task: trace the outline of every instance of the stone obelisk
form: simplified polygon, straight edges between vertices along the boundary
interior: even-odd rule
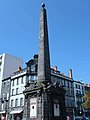
[[[27,120],[66,120],[66,116],[65,99],[65,91],[62,86],[61,86],[57,83],[55,84],[51,83],[51,76],[50,61],[49,46],[48,33],[47,16],[45,6],[45,4],[42,4],[42,7],[40,13],[40,24],[39,41],[39,45],[38,60],[37,81],[32,81],[26,88],[24,92],[26,100],[25,98],[24,117]]]
[[[38,81],[49,82],[51,81],[50,65],[50,59],[49,48],[48,33],[47,17],[45,6],[45,4],[42,4],[42,6],[40,14],[40,25],[39,40],[39,45],[38,60]]]

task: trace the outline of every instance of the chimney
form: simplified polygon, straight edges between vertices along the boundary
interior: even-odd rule
[[[57,66],[53,66],[52,69],[55,71],[57,71]]]
[[[21,71],[22,69],[19,65],[18,71]]]
[[[69,72],[69,76],[72,80],[73,78],[72,73],[72,69],[70,69]]]

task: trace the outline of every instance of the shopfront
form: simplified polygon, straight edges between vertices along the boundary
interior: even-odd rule
[[[10,120],[22,120],[23,116],[23,111],[21,110],[17,110],[19,111],[11,111],[10,114]]]
[[[6,112],[5,111],[1,111],[0,114],[0,120],[6,120]]]

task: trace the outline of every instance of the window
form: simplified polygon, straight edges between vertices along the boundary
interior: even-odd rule
[[[79,91],[79,94],[81,94],[81,91]]]
[[[4,82],[4,85],[6,85],[6,82]]]
[[[4,103],[2,103],[1,108],[2,111],[4,107]]]
[[[73,99],[71,105],[72,103],[72,107],[74,107],[74,101]]]
[[[33,74],[31,77],[31,80],[35,80],[35,76]]]
[[[76,94],[78,94],[78,90],[76,90]]]
[[[20,106],[24,105],[23,104],[23,98],[20,98]]]
[[[17,108],[18,104],[18,99],[16,99],[15,101],[15,105]]]
[[[35,66],[33,65],[31,65],[31,71],[35,71]]]
[[[17,85],[19,85],[19,79],[17,77]]]
[[[82,91],[82,95],[84,96],[84,91]]]
[[[16,88],[16,94],[19,94],[19,88]]]
[[[66,81],[64,79],[64,86],[66,86]]]
[[[71,81],[71,88],[73,88],[73,83]]]
[[[23,77],[21,77],[21,84],[25,83],[24,82]]]
[[[80,85],[78,85],[78,89],[80,89]]]
[[[2,100],[4,100],[5,94],[2,95]]]
[[[76,83],[76,87],[77,89],[77,85]]]
[[[59,79],[61,80],[57,79],[58,83],[62,84],[60,85],[65,85],[64,79]]]
[[[74,93],[72,89],[71,90],[71,96],[74,96]]]
[[[12,89],[12,95],[14,95],[14,89]]]
[[[12,80],[12,86],[14,86],[14,80]]]
[[[10,99],[9,98],[9,93],[8,94],[7,92],[6,97],[7,95],[6,100]]]
[[[67,81],[67,87],[69,87],[69,81]]]
[[[13,104],[14,102],[12,98],[11,103],[11,107],[13,107]]]

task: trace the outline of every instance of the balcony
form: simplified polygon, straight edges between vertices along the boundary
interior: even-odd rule
[[[83,97],[84,95],[80,93],[76,93],[76,96],[79,97]]]
[[[83,101],[77,101],[77,106],[81,106],[82,102]]]

